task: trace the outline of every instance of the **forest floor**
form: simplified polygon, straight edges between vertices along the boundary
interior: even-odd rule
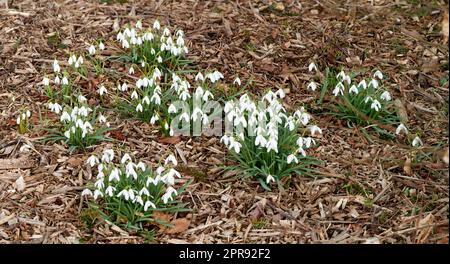
[[[358,243],[448,243],[449,169],[442,156],[448,155],[448,107],[449,103],[448,64],[448,48],[441,33],[442,21],[449,2],[437,1],[403,0],[399,1],[373,0],[342,1],[338,0],[234,1],[131,1],[73,1],[9,1],[8,9],[0,4],[0,243]],[[145,123],[109,115],[109,120],[116,129],[116,141],[100,145],[118,144],[134,153],[143,160],[153,164],[167,148],[173,151],[184,161],[181,170],[186,179],[195,179],[181,197],[193,211],[184,216],[191,222],[185,232],[170,234],[160,230],[147,238],[102,221],[90,223],[89,211],[80,195],[91,175],[84,163],[90,152],[81,152],[71,155],[63,144],[39,142],[39,115],[35,114],[35,129],[24,135],[18,133],[15,121],[19,109],[25,104],[36,114],[46,110],[45,101],[37,87],[45,72],[50,72],[52,59],[66,61],[71,51],[84,51],[94,38],[115,39],[113,25],[116,20],[122,25],[139,20],[148,25],[158,17],[164,25],[184,29],[190,50],[189,58],[203,68],[215,68],[221,71],[230,83],[236,74],[243,80],[253,79],[252,92],[257,93],[270,88],[287,90],[286,104],[295,106],[314,101],[314,95],[306,90],[309,63],[314,60],[320,66],[379,69],[387,76],[393,96],[400,99],[409,126],[421,136],[424,146],[418,149],[406,144],[365,133],[362,128],[348,126],[346,122],[324,115],[312,114],[324,132],[313,155],[323,161],[317,178],[298,176],[292,177],[290,187],[282,191],[265,192],[256,181],[235,179],[221,170],[226,152],[218,137],[187,137],[173,145],[159,141],[158,130]],[[33,147],[29,152],[18,151],[24,142]],[[21,175],[24,179],[25,189],[16,182]]]

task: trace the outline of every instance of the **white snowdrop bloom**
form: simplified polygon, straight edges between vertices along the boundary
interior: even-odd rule
[[[113,197],[114,195],[114,191],[115,193],[116,188],[112,186],[108,186],[105,191],[105,195],[106,193],[109,197]]]
[[[316,65],[312,62],[311,62],[308,67],[308,68],[310,72],[314,70],[317,71],[317,69]]]
[[[105,116],[101,114],[100,113],[98,119],[100,123],[106,123],[107,121]]]
[[[155,209],[156,209],[156,207],[154,203],[148,200],[147,200],[144,205],[144,211],[148,211],[148,208],[151,207]]]
[[[80,95],[77,96],[77,98],[78,102],[83,103],[87,101],[87,98],[80,94]]]
[[[141,171],[145,171],[146,169],[146,165],[142,162],[138,162],[138,165],[137,163],[136,168],[140,169]]]
[[[122,48],[127,49],[131,46],[130,45],[129,42],[125,39],[123,39],[122,42]]]
[[[128,85],[125,83],[124,83],[120,86],[120,90],[124,92],[128,90]]]
[[[406,127],[403,123],[399,123],[401,124],[396,128],[396,135],[398,135],[402,132],[405,132],[403,133],[408,134],[408,131]]]
[[[189,114],[185,112],[184,113],[180,115],[180,120],[184,120],[185,122],[189,122],[189,118],[190,120],[189,115]]]
[[[351,83],[351,79],[349,75],[345,75],[343,78],[343,81],[347,82],[348,85],[352,84]]]
[[[144,206],[144,204],[143,200],[141,196],[136,196],[135,198],[135,202],[143,206]]]
[[[260,134],[258,134],[255,138],[255,146],[260,146],[264,148],[266,146],[267,142],[266,138]]]
[[[124,189],[122,191],[117,194],[117,195],[118,198],[123,197],[127,202],[130,198],[129,195],[128,190]]]
[[[60,119],[61,122],[67,121],[70,122],[71,120],[71,118],[69,114],[65,111],[64,111],[61,116]]]
[[[104,50],[105,48],[105,46],[102,41],[101,43],[100,41],[99,45],[98,45],[100,50]]]
[[[364,89],[368,88],[367,87],[367,84],[365,80],[361,80],[358,84],[358,88],[361,87]]]
[[[164,170],[165,172],[165,167],[161,166],[159,166],[156,170],[157,175],[161,175]]]
[[[153,29],[158,30],[160,29],[160,24],[158,20],[155,20],[153,25]]]
[[[118,41],[122,41],[124,38],[124,34],[123,36],[122,32],[119,32],[116,37],[117,42]]]
[[[108,180],[110,182],[114,180],[116,180],[118,183],[120,180],[120,174],[121,174],[119,169],[115,168],[112,170],[111,170]]]
[[[156,79],[161,79],[162,74],[160,70],[157,68],[156,68],[153,73],[153,78]]]
[[[156,114],[152,116],[150,120],[150,124],[154,125],[156,122],[157,121],[159,120],[159,116]]]
[[[376,79],[372,79],[369,84],[370,85],[374,88],[376,88],[374,89],[378,88],[379,85],[377,80]]]
[[[143,112],[143,106],[139,103],[136,108],[136,112]]]
[[[267,152],[270,152],[272,150],[276,152],[277,154],[278,152],[278,146],[276,138],[272,138],[274,137],[270,138],[269,139],[267,142],[266,146]]]
[[[321,128],[316,125],[311,126],[309,127],[311,134],[311,136],[315,136],[316,133],[322,134],[322,132]]]
[[[70,139],[70,131],[65,131],[64,134],[64,136],[68,139]]]
[[[354,85],[352,85],[349,90],[350,95],[352,93],[358,94],[359,93],[358,88]]]
[[[210,99],[208,98],[214,99],[214,98],[213,94],[209,91],[205,91],[202,97],[203,101],[206,102]]]
[[[135,170],[135,164],[131,162],[130,162],[126,165],[125,170],[125,172],[127,177],[134,177],[132,178],[137,179],[137,175],[138,176],[136,171]]]
[[[383,92],[380,96],[380,99],[387,101],[390,101],[392,99],[390,93],[387,91]]]
[[[177,192],[173,187],[169,186],[166,190],[165,194],[162,197],[164,203],[165,203],[166,205],[169,200],[173,200],[173,195],[177,195]]]
[[[297,158],[294,154],[290,154],[289,156],[288,154],[287,160],[287,164],[291,164],[293,162],[297,164],[299,163],[297,162],[299,162]]]
[[[86,163],[90,165],[92,167],[93,167],[97,164],[99,163],[99,159],[94,155],[92,155],[87,159]]]
[[[315,144],[315,142],[313,138],[309,137],[305,138],[303,140],[306,147],[306,148],[310,148],[312,144]]]
[[[197,82],[198,81],[204,81],[204,77],[202,73],[200,72],[199,71],[195,77],[195,81]]]
[[[105,186],[103,178],[101,178],[97,180],[94,184],[94,186],[98,189],[103,189]]]
[[[373,75],[374,78],[377,78],[381,80],[382,78],[383,80],[383,73],[382,75],[381,71],[377,70]]]
[[[137,29],[142,29],[142,23],[139,19],[139,21],[137,21],[136,26]]]
[[[300,147],[297,149],[298,153],[299,151],[302,156],[306,157],[306,153],[303,148]]]
[[[91,190],[89,189],[84,189],[81,194],[81,196],[93,196],[93,194]]]
[[[423,143],[419,137],[417,135],[413,140],[412,142],[412,146],[415,147],[422,146],[423,144]]]
[[[68,61],[69,65],[71,65],[75,63],[76,62],[76,58],[75,55],[73,55],[69,57]]]
[[[54,73],[59,73],[60,71],[60,67],[58,61],[55,59],[53,62],[53,69]]]
[[[138,194],[141,196],[143,195],[150,196],[150,194],[147,188],[145,187],[143,187],[139,192]]]
[[[202,116],[202,124],[205,126],[209,124],[209,119],[208,115],[204,114]]]
[[[158,56],[157,58],[157,62],[159,63],[163,63],[161,62],[163,61],[161,56]]]
[[[174,104],[170,104],[170,106],[168,108],[168,113],[170,114],[178,112],[177,111],[177,110]]]
[[[69,83],[68,78],[64,76],[62,79],[62,85],[68,85]]]
[[[171,163],[175,166],[179,165],[178,164],[178,163],[174,155],[172,154],[170,154],[165,160],[165,164],[166,166],[169,162],[173,162]]]
[[[132,160],[129,154],[127,153],[125,153],[121,159],[121,163],[123,164],[129,161],[133,161]]]
[[[233,80],[233,84],[238,84],[236,85],[241,86],[241,81],[239,77],[236,77],[234,81]]]
[[[59,114],[62,110],[61,104],[60,106],[58,103],[52,103],[50,102],[48,106],[49,106],[49,109],[57,114]]]
[[[227,146],[228,146],[230,141],[230,137],[228,135],[224,135],[220,140],[220,142],[226,145]]]
[[[110,163],[114,158],[114,151],[111,149],[107,149],[103,151],[103,153],[102,158],[101,158],[103,162]]]
[[[317,84],[313,81],[312,81],[308,84],[307,89],[310,90],[315,91],[317,88]]]
[[[342,83],[343,82],[339,82],[336,86],[333,91],[333,95],[336,96],[340,95],[339,94],[343,95],[344,87]]]
[[[99,90],[98,88],[98,94],[99,92],[100,96],[102,96],[107,93],[107,88],[106,90],[105,86],[101,85],[103,86],[100,86]]]
[[[159,95],[160,94],[154,93],[151,98],[150,101],[154,102],[156,105],[160,105],[161,103],[161,99]]]
[[[163,34],[162,32],[163,36],[170,36],[170,31],[166,26],[163,30]]]
[[[240,143],[233,138],[231,136],[230,141],[229,148],[232,149],[237,153],[239,153],[242,146]]]
[[[279,89],[276,93],[278,97],[282,99],[283,98],[285,97],[285,93],[283,89]]]
[[[95,47],[96,46],[92,45],[88,48],[88,51],[90,55],[94,55],[96,51]]]
[[[135,199],[135,191],[133,189],[129,189],[128,192],[130,198],[133,202]]]
[[[93,197],[95,201],[99,196],[102,197],[103,197],[103,193],[99,190],[95,190],[94,193]]]
[[[368,96],[367,96],[364,101],[366,104],[370,101],[373,101],[372,97]]]
[[[142,100],[142,104],[145,104],[150,105],[150,98],[148,96],[144,96],[144,98]]]
[[[129,74],[131,75],[135,73],[134,68],[131,66],[129,69]]]
[[[335,76],[342,81],[345,77],[346,75],[344,71],[341,71]]]
[[[266,183],[269,184],[271,182],[275,182],[276,181],[274,177],[273,176],[269,174],[270,175],[267,175],[266,179]]]
[[[44,86],[49,86],[50,82],[49,78],[45,77],[44,77],[42,82]]]
[[[380,102],[377,100],[373,100],[371,105],[371,109],[373,109],[378,112],[380,110],[381,106]]]
[[[134,99],[138,99],[138,95],[136,91],[133,91],[131,95],[131,98]]]
[[[190,95],[188,91],[184,90],[181,94],[180,92],[179,98],[183,101],[186,101],[189,97],[190,99]]]

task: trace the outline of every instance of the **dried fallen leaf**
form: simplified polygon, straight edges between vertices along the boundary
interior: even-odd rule
[[[151,223],[157,226],[163,231],[166,229],[167,229],[167,225],[170,221],[171,216],[169,214],[159,211],[154,211],[152,215],[154,222]]]
[[[26,186],[24,179],[21,175],[16,181],[15,180],[14,186],[17,191],[19,191],[19,192],[24,190]]]
[[[109,132],[111,137],[118,140],[122,141],[126,139],[126,138],[121,131],[117,130],[114,130]]]
[[[68,159],[67,162],[70,166],[74,168],[78,167],[83,164],[83,159],[78,157],[72,157]]]
[[[171,144],[173,145],[179,143],[181,140],[181,138],[177,136],[173,137],[163,137],[159,139],[159,142],[165,144]]]
[[[171,220],[171,225],[173,225],[174,226],[170,228],[165,231],[165,233],[170,234],[181,233],[187,230],[189,226],[190,222],[190,221],[185,218],[180,218],[172,221]]]
[[[449,13],[446,11],[443,18],[442,23],[442,34],[444,38],[443,42],[446,43],[448,42],[449,34]]]
[[[281,12],[285,10],[285,7],[283,3],[282,2],[278,2],[274,4],[274,9]]]
[[[449,148],[447,147],[443,154],[442,159],[444,162],[445,163],[448,165],[449,163]]]
[[[411,163],[411,159],[408,157],[405,162],[403,169],[404,171],[407,175],[411,175],[412,174]]]

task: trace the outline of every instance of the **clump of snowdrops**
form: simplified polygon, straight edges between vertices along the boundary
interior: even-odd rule
[[[155,67],[155,66],[165,73],[178,72],[186,66],[189,62],[184,58],[188,52],[187,46],[185,45],[184,34],[182,30],[177,30],[174,35],[167,27],[162,27],[158,20],[155,20],[152,27],[144,28],[141,22],[139,21],[133,26],[127,25],[125,29],[117,34],[117,39],[121,44],[122,48],[129,52],[128,54],[122,57],[136,64],[140,64],[142,68],[147,69]]]
[[[71,147],[69,149],[72,153],[72,151],[78,148],[85,148],[103,140],[108,140],[104,134],[109,130],[109,124],[106,119],[107,118],[100,113],[98,115],[96,109],[91,109],[86,103],[86,99],[80,95],[78,104],[73,107],[67,105],[63,107],[57,103],[49,103],[50,110],[59,115],[60,115],[59,120],[60,124],[58,128],[49,130],[50,134],[45,137],[43,141],[62,141]]]
[[[280,100],[285,96],[284,91],[280,89],[276,92],[269,91],[262,99],[256,102],[247,94],[234,101],[228,101],[225,106],[225,118],[226,134],[220,139],[228,148],[237,165],[229,167],[241,171],[243,176],[256,178],[264,189],[270,190],[270,184],[274,182],[282,188],[282,179],[295,174],[313,176],[314,172],[311,165],[320,163],[317,159],[307,154],[306,150],[316,143],[313,137],[323,133],[318,126],[310,124],[311,117],[303,107],[297,110],[291,115],[287,112]]]
[[[27,132],[29,128],[29,119],[31,116],[31,112],[28,110],[21,110],[16,120],[16,122],[18,126],[18,130],[20,134],[23,134]]]
[[[173,212],[186,211],[185,205],[181,203],[178,197],[189,183],[188,182],[178,189],[174,187],[177,178],[181,178],[181,174],[175,169],[177,162],[176,158],[171,154],[166,157],[155,169],[142,162],[134,162],[130,155],[126,153],[121,157],[111,149],[105,149],[101,156],[92,155],[86,160],[90,167],[97,168],[97,174],[95,183],[91,187],[84,190],[81,194],[92,197],[94,203],[92,205],[99,210],[103,217],[117,224],[130,228],[143,229],[146,222],[161,221],[153,218],[154,211]]]

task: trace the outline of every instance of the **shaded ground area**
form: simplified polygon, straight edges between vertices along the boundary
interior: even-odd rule
[[[441,40],[441,21],[448,3],[441,1],[303,1],[289,0],[283,2],[267,1],[131,1],[125,3],[102,4],[98,1],[16,1],[8,6],[16,12],[0,9],[0,154],[0,242],[53,243],[133,243],[151,241],[162,243],[378,243],[448,243],[448,167],[441,159],[448,145],[448,46]],[[115,39],[113,27],[116,20],[120,25],[139,19],[148,26],[156,17],[164,24],[183,29],[189,42],[190,58],[204,68],[218,68],[231,83],[235,76],[251,83],[251,92],[258,93],[273,88],[284,88],[288,93],[286,104],[293,107],[312,102],[315,95],[305,89],[309,79],[307,67],[312,60],[322,68],[326,66],[354,69],[380,69],[388,78],[391,93],[401,100],[409,125],[422,139],[424,147],[419,150],[398,142],[364,134],[357,128],[349,128],[345,122],[316,112],[314,116],[325,133],[313,154],[324,161],[319,178],[293,177],[289,190],[265,193],[256,182],[236,180],[219,168],[224,162],[225,150],[216,138],[185,138],[174,146],[159,142],[156,128],[140,122],[120,119],[116,114],[109,117],[111,124],[120,130],[124,138],[113,143],[131,151],[139,158],[150,163],[156,163],[163,150],[171,149],[184,161],[180,170],[187,179],[196,179],[182,198],[194,212],[186,216],[192,221],[186,232],[173,235],[157,232],[145,238],[105,223],[95,222],[80,197],[81,191],[92,175],[83,163],[90,152],[69,155],[64,145],[44,144],[34,139],[41,134],[39,114],[46,111],[45,100],[36,88],[45,72],[50,72],[53,58],[66,61],[71,51],[83,51],[94,38]],[[31,134],[19,135],[15,124],[15,117],[23,104],[32,109],[35,125]],[[24,191],[17,191],[17,179],[22,175],[26,185]],[[28,154],[18,151],[24,142],[34,147]],[[407,159],[413,159],[411,165],[404,166]]]

